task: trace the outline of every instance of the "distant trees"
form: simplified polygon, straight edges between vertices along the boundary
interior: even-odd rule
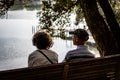
[[[63,27],[64,24],[68,24],[69,22],[69,17],[71,13],[75,12],[77,16],[76,19],[76,25],[85,18],[86,21],[90,31],[92,34],[95,41],[96,41],[97,47],[101,55],[102,56],[114,54],[119,54],[120,52],[120,27],[117,21],[118,20],[119,22],[119,18],[118,17],[116,21],[116,16],[114,14],[113,9],[115,9],[114,7],[112,8],[110,4],[111,2],[111,4],[116,0],[109,0],[111,1],[105,0],[46,0],[48,1],[43,1],[44,6],[43,7],[42,12],[41,10],[38,14],[40,22],[40,24],[41,28],[45,28],[50,29],[51,25],[53,27],[55,23],[58,27]],[[119,8],[119,6],[116,7]],[[115,3],[114,5],[116,5]]]
[[[9,8],[14,5],[14,0],[0,0],[0,17],[1,17],[6,14]]]

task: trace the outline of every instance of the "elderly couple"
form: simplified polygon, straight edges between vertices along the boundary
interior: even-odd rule
[[[54,64],[58,63],[58,57],[57,53],[49,49],[52,47],[53,43],[51,36],[49,35],[50,34],[44,31],[39,31],[35,33],[32,40],[33,45],[36,46],[37,50],[34,51],[29,55],[28,60],[28,67],[38,66],[50,64]],[[77,48],[73,50],[68,51],[63,61],[64,62],[69,62],[79,60],[79,61],[88,59],[93,58],[95,58],[95,55],[91,52],[90,52],[85,44],[88,39],[89,39],[89,35],[86,30],[82,29],[76,29],[76,30],[71,32],[71,33],[73,36],[73,44],[77,46]]]

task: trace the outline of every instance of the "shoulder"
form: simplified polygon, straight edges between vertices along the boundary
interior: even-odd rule
[[[33,52],[29,54],[29,59],[41,57],[39,56],[43,55],[39,53],[41,52],[39,52],[37,50],[33,51]]]
[[[58,55],[55,51],[51,50],[47,49],[49,50],[41,50],[47,55],[49,55],[58,56]]]
[[[38,54],[38,51],[34,50],[36,51],[33,51],[33,52],[29,54],[29,56],[33,56]]]
[[[75,50],[71,50],[66,53],[70,55],[71,54],[77,53],[79,50],[77,49],[73,49]]]
[[[49,50],[47,51],[55,54],[58,54],[56,52],[52,50]]]
[[[91,54],[91,55],[95,57],[95,52],[90,50],[89,50]]]
[[[65,58],[66,56],[66,58],[74,55],[77,51],[76,49],[72,50],[71,50],[67,52]]]

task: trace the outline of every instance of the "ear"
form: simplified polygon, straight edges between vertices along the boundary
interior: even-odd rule
[[[75,41],[78,42],[79,42],[79,38],[77,37],[75,37]]]
[[[78,45],[79,41],[78,37],[74,36],[73,41],[74,45]]]

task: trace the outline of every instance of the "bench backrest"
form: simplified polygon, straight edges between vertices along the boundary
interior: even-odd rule
[[[120,56],[109,56],[111,57],[100,58],[102,59],[97,59],[86,61],[73,63],[69,63],[69,70],[67,78],[69,80],[120,80],[119,76],[120,78]]]
[[[12,70],[0,71],[0,80],[120,80],[120,55],[111,55],[113,56],[109,56],[102,58],[91,59],[89,60],[76,62],[62,63],[49,65],[37,67],[30,68],[26,68],[16,69]]]

